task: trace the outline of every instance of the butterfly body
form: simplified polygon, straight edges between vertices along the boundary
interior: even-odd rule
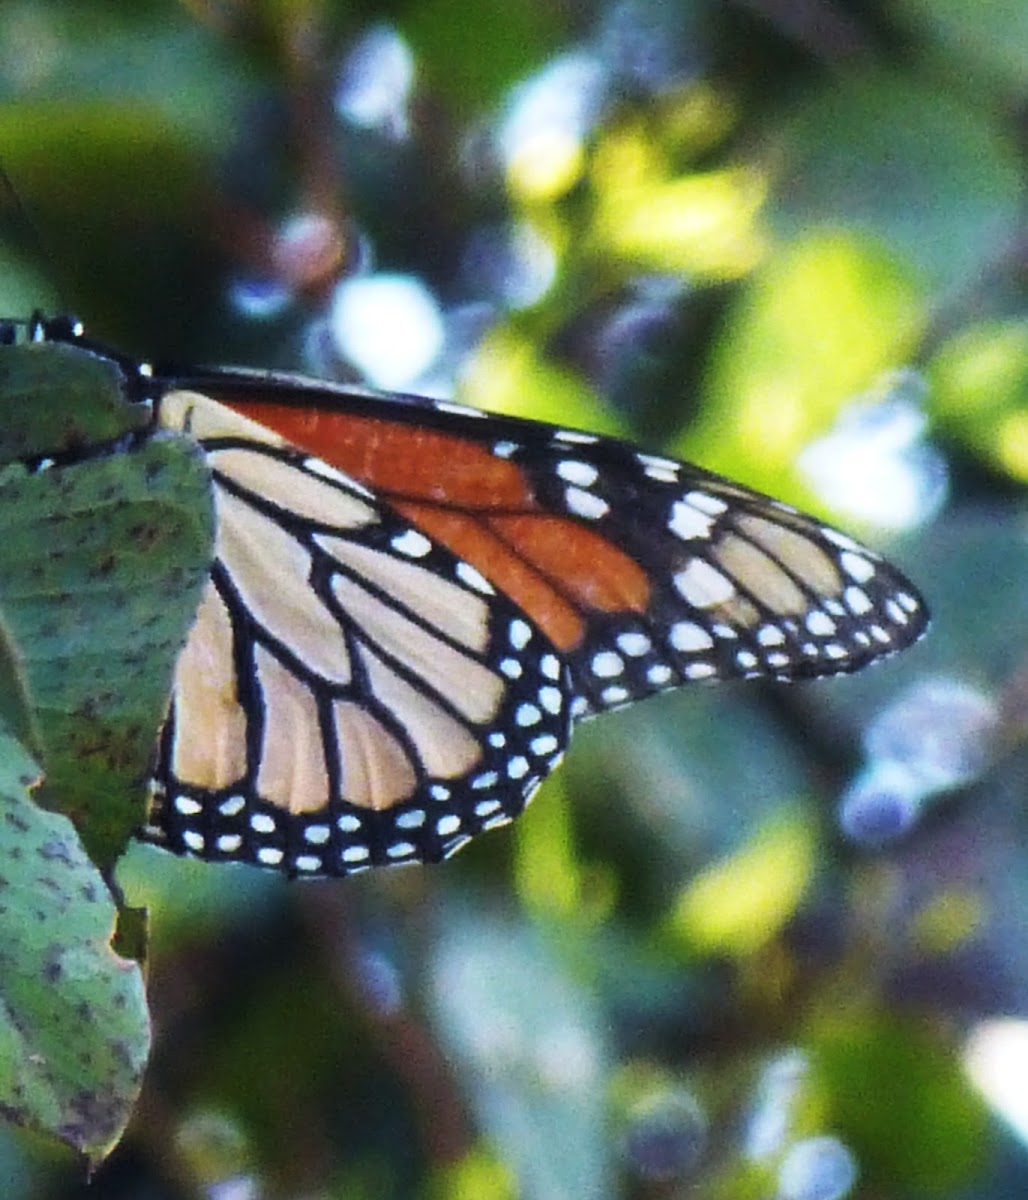
[[[211,467],[218,532],[211,577],[179,665],[154,768],[154,808],[144,836],[179,852],[262,865],[305,876],[345,874],[374,865],[441,859],[479,832],[513,819],[563,755],[576,720],[694,681],[757,677],[795,680],[855,670],[916,640],[928,617],[912,585],[877,555],[819,521],[699,468],[642,452],[624,442],[413,397],[388,396],[294,377],[245,371],[151,372],[119,357],[129,395],[152,403],[155,426],[188,435],[200,444]]]

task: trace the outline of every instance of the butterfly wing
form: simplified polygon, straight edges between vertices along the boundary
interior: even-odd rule
[[[809,516],[692,466],[642,453],[623,442],[412,398],[387,397],[285,377],[224,373],[195,381],[178,380],[159,405],[162,424],[190,431],[206,448],[214,471],[220,533],[212,584],[181,662],[158,773],[161,806],[156,822],[172,846],[213,857],[244,857],[297,872],[338,873],[364,865],[444,856],[481,828],[513,817],[564,750],[572,719],[692,681],[757,676],[792,679],[852,671],[917,639],[926,624],[926,608],[910,584],[880,557]]]
[[[274,398],[246,375],[223,378],[221,396],[280,434],[331,461],[478,569],[546,633],[568,662],[580,708],[603,710],[691,680],[762,676],[790,681],[852,671],[917,641],[927,624],[927,608],[911,584],[879,555],[812,517],[698,467],[645,453],[621,441],[409,397],[394,397],[279,378]]]
[[[188,431],[204,445],[213,474],[218,534],[211,579],[179,664],[155,773],[155,808],[147,835],[172,849],[214,858],[247,860],[301,874],[339,874],[376,864],[442,858],[480,830],[510,819],[562,755],[569,733],[569,676],[561,658],[514,604],[450,552],[349,478],[205,396],[178,390],[160,405],[163,426]]]

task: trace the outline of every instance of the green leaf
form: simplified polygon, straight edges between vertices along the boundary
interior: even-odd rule
[[[213,534],[209,478],[198,449],[186,440],[162,434],[130,449],[33,473],[14,463],[0,475],[0,620],[18,668],[47,781],[39,797],[74,819],[90,853],[101,866],[111,864],[144,816],[147,777],[156,734],[164,715],[174,663],[192,621],[209,565]],[[94,356],[68,347],[40,347],[54,351],[55,380],[73,380],[64,396],[55,386],[0,392],[0,426],[7,424],[7,405],[15,416],[29,414],[34,393],[39,399],[40,423],[16,439],[21,446],[49,444],[74,429],[75,445],[94,445],[110,436],[116,405],[104,406]],[[76,414],[63,417],[45,410],[62,408],[70,396]]]
[[[114,363],[69,345],[43,343],[0,347],[0,465],[39,457],[68,455],[111,442],[145,428],[151,416],[144,406],[127,402],[121,395],[119,373]]]
[[[116,910],[97,870],[87,858],[68,819],[41,810],[28,799],[25,788],[38,774],[38,767],[6,732],[0,732],[0,987],[0,1111],[23,1127],[51,1134],[97,1162],[122,1133],[138,1093],[149,1046],[149,1029],[142,976],[138,966],[115,955],[110,946]]]

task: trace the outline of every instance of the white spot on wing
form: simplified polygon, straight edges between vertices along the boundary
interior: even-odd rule
[[[450,401],[442,400],[433,400],[433,406],[437,411],[462,416],[469,416],[479,418],[483,418],[489,415],[481,410]]]
[[[640,632],[630,631],[618,635],[616,641],[619,648],[630,657],[641,657],[648,653],[652,647],[651,638]]]
[[[875,567],[865,556],[847,550],[840,557],[841,565],[847,574],[858,583],[866,583],[874,576]]]
[[[726,502],[705,492],[693,491],[687,494],[685,498],[689,505],[713,516],[718,516],[724,513],[728,507]]]
[[[886,603],[885,608],[888,615],[893,622],[899,625],[907,625],[909,618],[907,614],[894,599],[890,598]]]
[[[623,673],[624,663],[620,656],[612,651],[601,651],[594,655],[591,664],[592,671],[598,678],[613,678]]]
[[[600,519],[608,514],[610,507],[608,503],[600,497],[579,487],[570,486],[565,489],[565,503],[569,511],[586,519],[595,520]]]
[[[676,536],[685,541],[699,538],[709,539],[711,532],[713,518],[701,512],[683,500],[676,500],[672,506],[671,513],[667,523],[670,531]]]
[[[686,665],[684,672],[687,679],[696,680],[710,678],[716,675],[716,669],[712,664],[705,662],[693,662]]]
[[[561,479],[569,483],[586,488],[591,486],[597,480],[599,473],[597,468],[592,464],[579,460],[568,459],[558,463],[556,470]]]
[[[554,434],[554,441],[562,442],[570,444],[580,444],[584,445],[593,444],[599,440],[596,435],[572,430],[557,430]]]
[[[523,756],[515,756],[507,763],[507,774],[513,780],[517,780],[523,778],[527,775],[530,769],[530,765],[527,759]],[[499,803],[494,801],[489,811],[493,811],[499,807]],[[476,811],[483,815],[480,811],[483,805],[476,806]]]
[[[811,634],[821,637],[830,636],[836,632],[836,624],[826,612],[815,610],[808,614],[806,621],[807,628]]]
[[[859,587],[851,585],[844,591],[844,599],[850,611],[857,616],[863,615],[870,611],[873,606],[867,594]]]
[[[682,621],[674,624],[671,628],[669,636],[670,643],[676,650],[686,653],[710,649],[713,645],[713,640],[708,632],[700,626],[692,622]]]
[[[418,558],[423,557],[431,551],[431,542],[422,534],[415,530],[408,530],[402,534],[396,536],[391,539],[391,544],[394,550],[409,557]]]
[[[459,561],[456,568],[456,574],[468,586],[485,595],[493,595],[495,590],[492,586],[478,570],[468,563]]]
[[[524,621],[516,618],[510,622],[509,637],[511,645],[517,650],[523,649],[531,639],[532,633],[531,627]]]
[[[663,483],[674,484],[678,482],[679,472],[677,465],[661,466],[652,464],[644,466],[644,473],[647,477]]]
[[[673,584],[686,602],[698,608],[706,608],[715,606],[727,601],[736,593],[731,580],[704,560],[699,558],[692,558],[687,565],[673,576]]]
[[[672,475],[677,478],[681,465],[672,460],[662,456],[636,452],[636,459],[646,469],[652,468]]]
[[[852,539],[838,531],[827,526],[819,526],[819,530],[826,540],[832,543],[844,551],[862,552],[863,548]]]

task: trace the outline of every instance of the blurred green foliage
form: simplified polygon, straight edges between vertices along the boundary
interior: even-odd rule
[[[13,185],[0,231],[0,310],[18,316],[39,305],[74,309],[95,336],[146,358],[247,363],[353,374],[324,336],[336,275],[394,271],[420,279],[439,303],[448,340],[436,374],[469,403],[637,437],[808,507],[832,508],[802,458],[852,418],[889,369],[911,365],[929,382],[919,428],[907,408],[868,407],[850,508],[830,514],[886,548],[924,589],[937,617],[928,642],[868,676],[790,689],[729,688],[670,695],[582,728],[568,761],[513,830],[486,836],[447,865],[294,887],[253,870],[210,867],[136,847],[118,873],[129,902],[151,907],[155,1049],[129,1133],[93,1183],[103,1197],[206,1197],[235,1179],[241,1194],[274,1197],[762,1197],[779,1194],[790,1154],[831,1145],[805,1195],[988,1200],[1025,1193],[1028,1161],[995,1078],[973,1069],[966,1047],[999,1013],[1028,1019],[1024,624],[1026,430],[1022,111],[1026,62],[1020,8],[1004,2],[730,6],[693,0],[457,5],[445,0],[374,4],[10,0],[0,14],[0,160]],[[960,788],[926,801],[901,837],[862,840],[837,815],[870,722],[928,676],[978,688],[996,718]],[[80,1164],[25,1134],[0,1138],[0,1176],[11,1199],[86,1196]],[[362,121],[342,105],[375,29],[409,54],[409,90]],[[292,214],[327,213],[340,235],[332,270],[298,274],[284,262],[282,228]],[[940,475],[947,505],[912,502],[891,543],[860,502],[889,495],[876,472],[889,460],[916,498]],[[928,730],[894,729],[907,755],[919,731],[942,754],[968,753],[956,724],[924,718]],[[278,298],[263,309],[238,299],[257,283]]]

